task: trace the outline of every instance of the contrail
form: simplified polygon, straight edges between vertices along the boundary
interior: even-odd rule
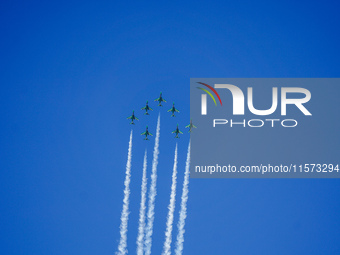
[[[157,170],[158,160],[159,148],[160,126],[160,114],[158,117],[156,133],[155,143],[153,155],[152,170],[151,178],[151,182],[149,194],[148,208],[147,217],[148,220],[146,228],[145,245],[145,255],[150,255],[151,253],[152,240],[153,228],[154,216],[155,198],[157,193],[156,189],[157,175]]]
[[[147,183],[147,151],[145,151],[143,166],[142,184],[141,187],[141,200],[139,216],[139,223],[137,241],[137,255],[143,255],[144,236],[145,230],[145,217],[146,203]]]
[[[115,253],[118,255],[123,255],[127,254],[127,234],[128,228],[129,206],[129,200],[130,190],[129,186],[130,184],[131,170],[132,148],[132,135],[133,133],[131,129],[129,144],[128,153],[128,157],[126,167],[126,175],[124,183],[125,187],[124,192],[123,207],[121,215],[120,236],[120,240],[118,248],[118,252]]]
[[[187,205],[188,195],[189,189],[188,191],[190,168],[190,140],[189,142],[187,156],[185,171],[183,186],[182,193],[180,210],[178,226],[178,230],[176,246],[175,253],[177,255],[182,255],[183,250],[184,236],[185,228],[184,230],[185,225],[185,221],[187,214]]]
[[[176,144],[173,169],[172,180],[171,192],[170,196],[170,200],[168,208],[169,209],[167,219],[165,236],[165,240],[163,250],[163,255],[170,255],[171,253],[172,232],[173,227],[173,223],[175,207],[176,188],[177,182],[177,142]]]

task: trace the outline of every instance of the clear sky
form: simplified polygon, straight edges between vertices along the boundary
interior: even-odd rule
[[[145,143],[139,135],[148,124],[151,131],[155,136],[156,117],[161,112],[161,135],[158,190],[152,253],[160,255],[164,239],[165,223],[169,198],[175,141],[170,133],[178,123],[183,132],[189,121],[189,77],[339,77],[339,4],[335,1],[150,1],[78,1],[39,2],[35,1],[3,1],[0,5],[1,50],[0,101],[1,124],[0,129],[0,249],[2,254],[112,254],[117,250],[129,135],[131,128],[127,119],[133,109],[140,120],[134,128],[130,215],[128,238],[129,254],[135,254],[143,154],[146,147],[151,157],[154,139]],[[340,254],[340,249],[340,181],[335,179],[297,180],[221,179],[217,180],[191,179],[184,247],[184,254],[206,255],[215,254]],[[189,135],[185,132],[179,142],[179,180],[175,223],[178,219],[179,200]],[[167,102],[161,111],[153,101],[161,90]],[[146,118],[140,110],[148,99],[154,111]],[[173,119],[167,111],[173,101],[181,112]]]

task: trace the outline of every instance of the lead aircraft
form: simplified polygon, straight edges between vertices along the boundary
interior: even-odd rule
[[[158,103],[158,106],[164,106],[160,103],[165,102],[167,101],[165,100],[164,100],[162,96],[162,92],[160,92],[160,97],[154,100],[154,101],[158,101],[159,105]]]

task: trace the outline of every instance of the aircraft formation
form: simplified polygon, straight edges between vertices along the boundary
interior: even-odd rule
[[[150,115],[149,112],[154,110],[148,105],[148,101],[146,101],[146,105],[140,109],[144,111],[145,111],[144,115]],[[175,113],[179,113],[179,111],[175,106],[175,104],[174,101],[172,107],[166,112],[171,112],[171,117],[175,117]],[[166,103],[166,101],[163,97],[161,92],[159,97],[154,100],[158,102],[158,106],[161,107],[163,107],[162,102]],[[135,125],[135,120],[139,120],[135,115],[134,111],[133,111],[131,116],[130,116],[126,118],[132,121],[129,123]],[[175,137],[173,138],[180,138],[179,135],[179,134],[183,134],[180,130],[177,123],[177,125],[176,129],[171,133],[175,134]],[[144,140],[149,140],[148,136],[153,136],[148,130],[148,126],[146,126],[146,131],[140,134],[145,136]],[[190,122],[191,123],[184,128],[189,128],[189,131],[187,132],[191,133],[193,128],[196,128],[195,124],[194,126],[191,119],[190,121]]]

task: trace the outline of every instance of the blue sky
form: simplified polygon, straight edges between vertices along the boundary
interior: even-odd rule
[[[146,119],[139,110],[147,100],[153,101],[162,90],[167,103],[161,113],[161,136],[159,173],[153,250],[153,254],[160,254],[164,238],[166,210],[169,199],[172,163],[175,141],[170,133],[178,123],[183,129],[189,120],[189,77],[339,77],[339,4],[333,1],[310,2],[282,1],[220,1],[124,2],[104,1],[100,3],[87,1],[46,3],[17,1],[1,3],[0,14],[1,42],[0,109],[1,113],[0,208],[0,246],[3,254],[112,254],[117,250],[128,139],[131,128],[126,119],[134,109],[141,120],[134,128],[130,215],[128,241],[129,254],[135,254],[143,152],[146,146],[150,156],[154,139],[146,144],[139,135],[148,123],[151,132],[155,133],[156,120],[159,109],[153,104],[154,111]],[[338,238],[340,231],[340,189],[338,180],[237,180],[203,180],[193,179],[190,183],[190,191],[184,249],[184,254],[340,254]],[[179,184],[182,183],[186,152],[189,136],[185,133],[179,141]],[[166,111],[173,100],[180,111],[175,120]],[[182,188],[178,185],[178,199]],[[176,209],[175,222],[179,218]]]

